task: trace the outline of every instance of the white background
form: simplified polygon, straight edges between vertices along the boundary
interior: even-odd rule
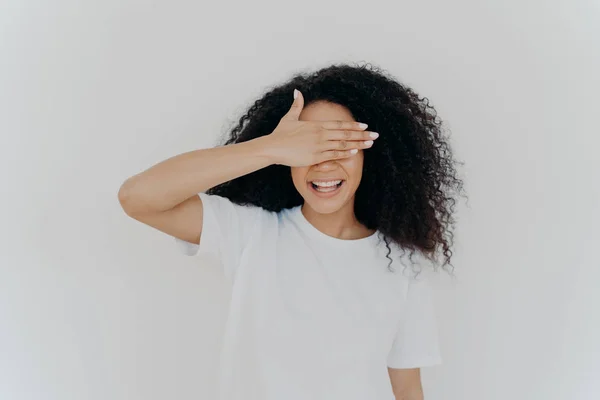
[[[14,1],[3,2],[0,14],[0,167],[1,175],[0,330],[0,398],[4,400],[100,400],[211,399],[227,294],[218,267],[179,254],[170,237],[125,217],[117,201],[118,188],[126,178],[172,155],[213,144],[264,90],[298,72],[341,61],[369,61],[384,68],[431,100],[450,130],[457,158],[465,162],[463,172],[470,203],[460,203],[454,262],[458,279],[452,280],[440,274],[436,286],[444,365],[423,371],[428,400],[588,400],[600,398],[600,268],[596,252],[600,237],[599,180],[600,7],[598,1],[367,1],[261,1],[233,2],[101,0]]]

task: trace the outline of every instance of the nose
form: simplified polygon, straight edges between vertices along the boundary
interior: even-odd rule
[[[326,171],[328,172],[337,169],[337,163],[333,160],[328,160],[317,164],[315,164],[313,168],[318,171]]]

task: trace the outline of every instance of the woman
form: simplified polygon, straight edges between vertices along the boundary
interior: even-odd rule
[[[220,365],[220,395],[222,399],[292,400],[323,399],[364,400],[423,399],[419,368],[440,363],[434,314],[428,285],[418,275],[425,260],[435,262],[439,254],[444,255],[443,267],[450,266],[454,200],[451,193],[463,185],[455,176],[454,161],[433,108],[411,90],[372,66],[334,65],[310,74],[301,74],[272,89],[254,103],[241,119],[224,146],[187,152],[164,161],[123,182],[118,197],[127,215],[175,237],[189,255],[211,254],[218,257],[233,288]]]

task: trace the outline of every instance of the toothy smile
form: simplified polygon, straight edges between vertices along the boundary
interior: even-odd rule
[[[314,190],[321,193],[325,193],[332,192],[336,190],[343,184],[344,180],[338,179],[336,180],[326,180],[312,181],[310,182]]]

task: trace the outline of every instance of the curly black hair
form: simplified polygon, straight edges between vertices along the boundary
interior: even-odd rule
[[[302,92],[306,106],[315,101],[325,101],[342,105],[348,109],[356,121],[367,123],[370,130],[381,134],[374,145],[364,153],[363,177],[355,195],[355,217],[368,228],[377,230],[383,235],[389,255],[391,241],[412,254],[418,251],[436,264],[436,254],[441,250],[444,257],[443,268],[450,271],[453,239],[455,195],[462,191],[463,183],[456,175],[455,161],[440,120],[426,97],[420,97],[410,88],[402,84],[380,68],[368,63],[363,65],[336,64],[311,72],[302,72],[280,85],[271,88],[248,109],[230,132],[225,145],[248,141],[272,132],[289,109],[293,100],[292,92],[296,88]],[[208,193],[225,197],[238,204],[253,205],[275,212],[303,204],[303,200],[292,182],[290,166],[273,165],[211,188]]]

